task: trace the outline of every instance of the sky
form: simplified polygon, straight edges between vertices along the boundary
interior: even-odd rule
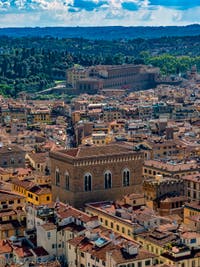
[[[174,25],[179,26],[200,23],[200,0],[0,0],[0,27],[33,27],[37,26],[41,27],[50,26],[169,26]]]

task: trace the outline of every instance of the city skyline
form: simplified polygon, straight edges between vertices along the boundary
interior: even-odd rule
[[[0,0],[0,23],[1,27],[34,27],[38,26],[42,27],[49,26],[168,26],[175,25],[179,26],[199,23],[200,11],[200,6],[198,0],[189,1],[185,0],[171,0],[167,1],[159,0],[6,0]]]

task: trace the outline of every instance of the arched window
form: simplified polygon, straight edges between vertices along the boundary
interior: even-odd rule
[[[70,179],[69,174],[68,172],[67,172],[65,172],[65,189],[68,190],[69,190],[69,182],[70,184],[69,177]]]
[[[122,185],[125,187],[130,185],[130,173],[129,169],[124,169],[123,172],[122,176],[123,182],[122,180]]]
[[[12,158],[11,157],[10,162],[12,165],[16,163],[15,162],[14,158]]]
[[[58,168],[56,168],[55,175],[55,182],[58,187],[60,184],[60,172]]]
[[[105,189],[109,189],[112,188],[112,175],[110,171],[106,171],[104,175],[104,187]]]
[[[89,173],[88,173],[84,175],[84,191],[91,191],[92,189],[92,175]]]

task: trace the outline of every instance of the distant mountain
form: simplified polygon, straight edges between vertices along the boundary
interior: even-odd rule
[[[167,36],[193,36],[200,35],[200,24],[195,24],[193,25],[184,26],[180,26],[142,27],[124,27],[120,26],[98,27],[46,27],[42,28],[38,27],[32,28],[0,28],[0,36],[19,37],[23,37],[27,36],[32,37],[42,37],[47,36],[59,38],[80,38],[98,40],[96,39],[109,40],[130,39],[141,38],[148,39],[153,38],[157,38]]]

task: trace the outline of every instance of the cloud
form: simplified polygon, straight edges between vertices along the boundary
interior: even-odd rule
[[[8,1],[0,1],[0,12],[3,11],[8,10],[10,6],[10,2]]]
[[[16,26],[99,26],[111,26],[115,25],[130,26],[141,26],[180,25],[185,25],[200,22],[200,13],[199,0],[169,0],[165,1],[161,0],[0,0],[0,23],[1,27]]]

